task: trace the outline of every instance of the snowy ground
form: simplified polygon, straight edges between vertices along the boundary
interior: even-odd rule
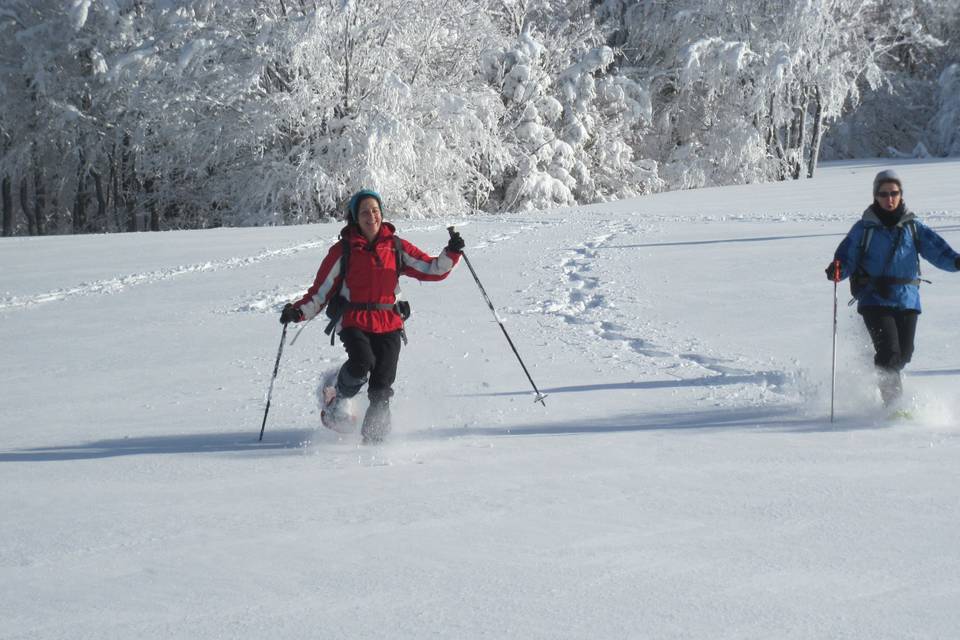
[[[397,223],[402,235],[432,253],[445,244],[447,223],[460,226],[472,261],[547,402],[540,406],[464,265],[443,283],[405,283],[415,310],[400,368],[393,440],[375,449],[318,427],[315,379],[342,358],[314,322],[284,352],[264,441],[256,441],[280,335],[279,308],[305,290],[339,228],[335,226],[0,240],[0,385],[4,400],[0,449],[0,638],[56,638],[954,638],[960,629],[960,338],[960,277],[927,267],[917,353],[905,381],[915,420],[890,422],[873,391],[866,336],[841,285],[837,421],[829,423],[833,288],[822,274],[835,246],[868,202],[871,178],[883,162],[832,164],[811,181],[677,192],[599,206],[525,215]],[[960,248],[960,161],[900,164],[907,204]]]

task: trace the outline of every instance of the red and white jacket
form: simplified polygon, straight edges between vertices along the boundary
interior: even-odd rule
[[[348,260],[346,281],[342,283],[339,294],[352,303],[395,304],[400,291],[395,252],[395,226],[384,221],[376,238],[368,243],[357,227],[349,225],[341,231],[341,237],[348,239],[351,253]],[[302,298],[293,304],[302,311],[305,321],[318,315],[342,281],[341,264],[342,242],[336,242],[322,261],[313,284]],[[437,257],[430,256],[406,240],[401,239],[401,274],[423,281],[437,281],[445,279],[459,260],[461,254],[444,251]],[[355,327],[370,333],[386,333],[401,329],[404,323],[398,313],[391,309],[348,309],[340,320],[340,328]]]

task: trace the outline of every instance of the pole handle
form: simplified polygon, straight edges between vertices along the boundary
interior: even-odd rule
[[[835,259],[833,264],[834,268],[834,277],[833,279],[835,283],[839,282],[841,278],[840,277],[840,272],[841,264],[839,259]]]
[[[451,237],[453,237],[453,236],[456,231],[455,226],[448,226],[447,229],[448,232]]]

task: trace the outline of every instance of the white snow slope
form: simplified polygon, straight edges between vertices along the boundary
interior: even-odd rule
[[[97,638],[955,638],[960,636],[960,338],[960,277],[927,266],[917,350],[904,384],[914,420],[890,421],[874,390],[869,342],[841,284],[835,423],[829,421],[833,287],[822,274],[837,244],[869,201],[872,176],[888,163],[867,162],[826,165],[814,180],[678,192],[573,210],[398,224],[401,235],[432,253],[445,245],[447,224],[457,224],[468,243],[468,255],[547,402],[540,406],[465,264],[442,283],[403,282],[414,308],[396,387],[393,437],[383,447],[362,447],[356,434],[341,437],[320,427],[314,387],[320,373],[343,358],[314,321],[284,350],[263,442],[257,440],[281,332],[279,308],[305,291],[340,225],[0,240],[0,484],[0,638]],[[955,247],[960,247],[960,161],[898,163],[908,204]]]

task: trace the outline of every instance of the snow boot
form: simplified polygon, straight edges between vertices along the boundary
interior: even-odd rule
[[[902,382],[900,372],[894,369],[881,369],[879,372],[879,388],[884,407],[889,407],[898,401],[902,394]]]
[[[363,444],[377,444],[383,441],[385,437],[389,434],[391,426],[391,420],[389,402],[389,396],[385,397],[381,396],[375,396],[370,398],[370,403],[363,420],[363,424],[361,430],[362,440]]]

